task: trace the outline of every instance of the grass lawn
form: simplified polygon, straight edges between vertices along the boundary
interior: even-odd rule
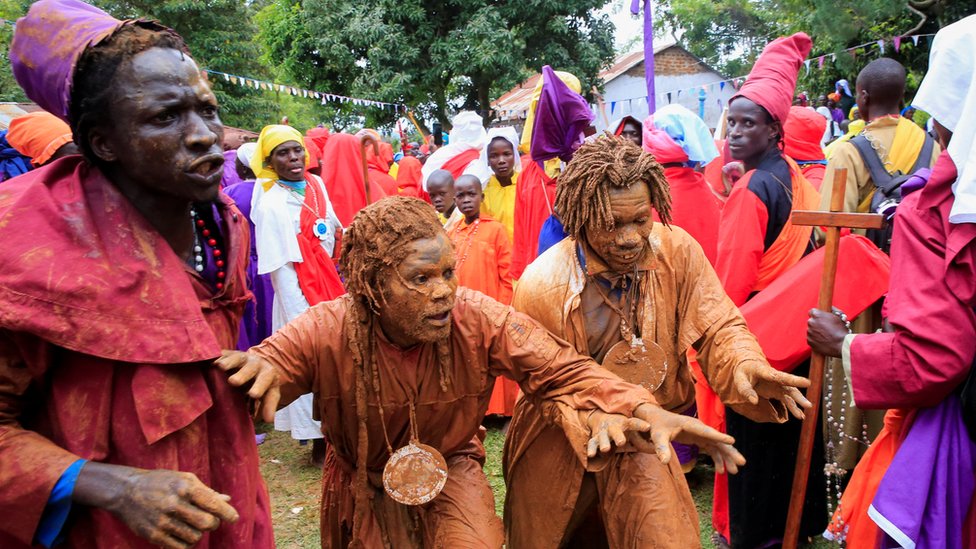
[[[272,515],[277,545],[280,549],[316,549],[320,548],[319,525],[319,506],[321,486],[321,473],[307,463],[311,446],[301,446],[286,433],[273,432],[268,425],[260,425],[257,431],[267,433],[267,439],[259,448],[262,472],[271,495]],[[713,547],[710,540],[712,531],[710,523],[713,471],[711,467],[700,464],[686,477],[698,510],[702,545],[706,549]],[[500,516],[503,508],[505,487],[502,475],[501,460],[504,438],[497,425],[490,422],[486,443],[487,459],[485,470],[495,495],[496,510]],[[808,547],[827,548],[835,546],[823,540]]]

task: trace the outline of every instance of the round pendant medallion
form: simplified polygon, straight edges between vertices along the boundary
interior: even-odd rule
[[[326,221],[321,218],[319,218],[314,221],[313,226],[313,232],[317,238],[324,241],[327,237],[329,232],[329,227]]]
[[[422,505],[434,499],[442,490],[448,477],[447,464],[443,456],[431,446],[412,442],[397,450],[392,454],[383,470],[383,483],[385,491],[394,500],[405,505]]]
[[[655,342],[641,342],[635,345],[621,340],[609,350],[603,359],[602,366],[629,383],[640,385],[653,393],[663,384],[667,370],[667,359],[664,351]]]

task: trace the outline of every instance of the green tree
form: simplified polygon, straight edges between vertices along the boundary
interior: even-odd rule
[[[976,0],[861,0],[857,2],[837,2],[833,0],[663,0],[655,4],[658,29],[679,36],[689,50],[732,77],[746,74],[765,44],[778,36],[800,31],[810,34],[814,42],[811,58],[827,55],[823,69],[813,62],[809,73],[802,70],[798,90],[808,90],[815,95],[832,91],[834,82],[841,77],[853,81],[859,69],[881,54],[874,42],[883,38],[886,42],[885,55],[900,60],[909,71],[908,98],[914,93],[927,65],[928,42],[921,42],[917,48],[906,38],[897,53],[889,39],[895,36],[930,33],[976,11]],[[845,50],[866,43],[870,44],[849,53]]]
[[[379,0],[369,3],[346,0],[277,0],[263,8],[256,19],[269,61],[297,81],[315,89],[414,106],[422,116],[447,123],[453,110],[474,109],[487,116],[489,101],[547,63],[578,74],[588,90],[599,71],[613,56],[613,28],[607,17],[593,14],[606,0],[504,0],[488,3],[447,0]],[[372,109],[364,113],[368,125],[386,124],[397,115],[393,111]]]
[[[184,38],[193,56],[201,67],[238,75],[267,79],[272,73],[260,61],[261,50],[255,39],[257,28],[252,22],[254,10],[250,3],[237,0],[89,0],[95,5],[120,18],[152,18],[175,30]],[[237,86],[220,78],[210,78],[221,107],[221,117],[225,124],[251,129],[260,129],[278,109],[269,96],[256,90]]]

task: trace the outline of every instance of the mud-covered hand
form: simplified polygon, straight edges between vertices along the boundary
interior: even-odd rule
[[[581,411],[580,413],[590,430],[591,437],[587,444],[587,456],[591,458],[596,457],[598,452],[605,454],[611,452],[614,447],[619,448],[625,446],[634,434],[646,433],[650,431],[651,427],[647,422],[637,418],[594,410],[596,411]]]
[[[809,313],[807,336],[807,342],[814,351],[828,357],[840,357],[842,353],[842,348],[845,337],[850,333],[849,322],[843,312],[836,308],[834,313],[825,312],[818,309],[812,309]]]
[[[759,403],[760,398],[772,401],[778,401],[796,418],[801,420],[805,417],[802,409],[809,409],[812,405],[797,388],[808,388],[810,384],[808,379],[779,371],[762,362],[756,361],[748,361],[738,365],[734,375],[734,381],[737,392],[754,405]]]
[[[643,451],[654,451],[665,465],[670,461],[672,454],[671,442],[675,441],[685,444],[696,445],[712,455],[717,467],[732,473],[737,472],[737,467],[746,463],[744,458],[732,445],[735,439],[707,426],[695,418],[670,412],[656,405],[644,403],[635,410],[634,416],[651,424],[650,437],[652,446],[643,449],[637,440],[631,440],[635,447]]]
[[[216,492],[204,484],[194,474],[168,470],[147,470],[88,461],[83,467],[78,477],[72,498],[75,502],[109,511],[137,535],[157,546],[173,549],[181,549],[191,547],[198,543],[205,532],[215,530],[224,522],[236,522],[239,518],[237,511],[229,504],[230,496]]]
[[[277,369],[269,362],[253,354],[237,351],[224,350],[221,357],[215,361],[215,365],[226,373],[231,374],[228,381],[232,386],[239,387],[252,383],[246,394],[258,403],[258,409],[264,421],[273,423],[275,414],[280,398],[280,381]]]

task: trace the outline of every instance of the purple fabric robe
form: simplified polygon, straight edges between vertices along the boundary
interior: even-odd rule
[[[937,406],[919,411],[906,438],[900,446],[877,491],[868,514],[887,535],[881,544],[884,549],[902,547],[939,547],[949,549],[962,549],[964,525],[974,490],[974,459],[976,455],[976,446],[970,438],[962,419],[961,403],[956,395],[951,395]]]
[[[274,292],[269,274],[257,275],[258,260],[254,235],[255,227],[250,215],[251,205],[251,198],[255,182],[251,179],[226,187],[224,191],[236,204],[238,208],[247,219],[251,230],[250,251],[250,259],[247,266],[247,281],[248,287],[254,295],[254,299],[246,305],[240,329],[240,337],[238,343],[238,350],[245,350],[261,342],[272,333],[272,309]]]

